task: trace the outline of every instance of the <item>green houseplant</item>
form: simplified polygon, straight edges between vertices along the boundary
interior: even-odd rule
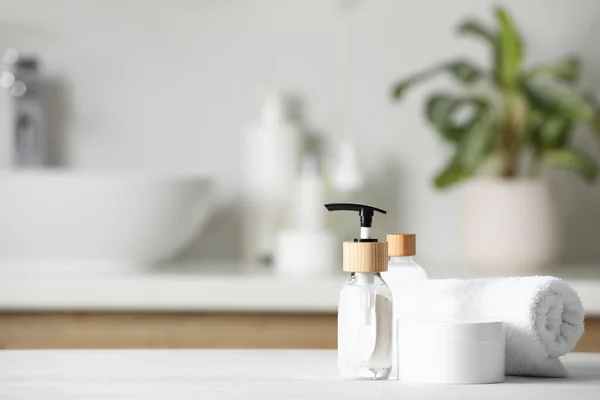
[[[467,258],[470,263],[497,273],[531,273],[554,262],[559,252],[560,231],[551,193],[545,181],[540,178],[541,166],[547,163],[572,170],[588,182],[595,181],[598,167],[591,156],[570,144],[575,126],[584,125],[600,132],[600,108],[592,96],[580,93],[575,88],[579,75],[580,64],[577,58],[569,57],[552,63],[525,68],[524,63],[524,42],[509,14],[500,7],[495,11],[496,29],[492,29],[475,20],[469,19],[458,25],[458,35],[480,39],[491,49],[491,68],[485,69],[466,59],[452,60],[424,70],[396,83],[393,87],[392,97],[398,101],[414,86],[440,73],[450,73],[461,89],[457,92],[434,92],[426,99],[425,114],[429,122],[454,151],[434,179],[435,188],[443,189],[477,176],[467,187],[465,211],[463,217],[463,234]]]
[[[524,43],[508,13],[500,7],[495,12],[497,27],[495,31],[474,20],[466,20],[458,26],[458,34],[475,37],[485,42],[490,48],[492,67],[488,71],[465,59],[453,60],[425,70],[395,84],[393,88],[393,99],[400,100],[411,87],[428,79],[440,72],[447,72],[466,89],[463,93],[435,92],[426,99],[425,113],[431,124],[454,149],[454,154],[434,180],[435,187],[445,188],[480,172],[509,179],[524,175],[535,176],[539,174],[541,163],[546,162],[572,170],[588,181],[595,180],[598,167],[587,154],[572,147],[569,140],[574,127],[582,123],[600,132],[600,111],[593,97],[578,93],[574,88],[579,76],[579,59],[570,57],[549,64],[523,68]]]

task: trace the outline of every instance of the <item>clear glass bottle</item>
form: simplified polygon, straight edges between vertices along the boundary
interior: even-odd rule
[[[392,366],[392,332],[393,318],[392,293],[381,277],[380,273],[374,272],[353,272],[347,280],[340,294],[338,317],[338,366],[342,377],[349,379],[373,380],[388,379]]]
[[[416,254],[416,235],[412,234],[388,234],[387,237],[389,258],[387,271],[382,272],[382,276],[394,296],[394,317],[397,319],[407,316],[414,316],[418,311],[418,305],[414,301],[410,295],[410,290],[417,290],[418,285],[426,281],[428,277],[425,271],[413,258]]]
[[[369,205],[350,203],[331,203],[324,206],[330,211],[358,211],[360,224],[360,236],[342,243],[343,261],[342,269],[350,274],[340,294],[338,310],[338,366],[342,377],[349,379],[376,380],[389,378],[392,366],[392,342],[393,308],[392,293],[381,277],[380,272],[387,270],[388,243],[379,241],[370,235],[375,212],[386,214],[386,211]]]

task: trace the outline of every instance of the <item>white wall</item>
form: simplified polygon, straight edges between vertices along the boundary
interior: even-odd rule
[[[390,164],[398,178],[388,183],[396,193],[384,206],[399,206],[394,225],[397,230],[418,232],[422,256],[430,261],[461,261],[459,236],[460,188],[441,195],[433,191],[429,181],[446,156],[446,149],[421,119],[421,101],[426,88],[415,91],[402,106],[392,104],[387,93],[393,80],[440,59],[466,54],[485,62],[488,50],[478,43],[453,36],[452,31],[460,19],[470,14],[491,20],[492,0],[425,0],[415,1],[373,0],[250,0],[246,1],[140,0],[6,0],[0,3],[0,46],[10,45],[40,54],[54,83],[52,91],[53,133],[63,135],[61,157],[67,165],[80,168],[152,168],[206,172],[217,178],[226,210],[215,220],[214,235],[201,247],[200,254],[212,247],[215,257],[227,256],[237,234],[236,202],[240,192],[240,136],[244,127],[258,115],[262,90],[275,86],[296,92],[309,103],[309,121],[331,138],[353,138],[365,151],[365,160],[371,171]],[[573,52],[584,58],[584,83],[600,91],[600,54],[597,43],[600,32],[600,3],[596,0],[516,0],[503,2],[511,9],[527,38],[527,53],[532,63]],[[567,257],[577,261],[600,260],[597,241],[600,223],[599,194],[574,180],[560,193],[575,192],[577,200],[561,197],[565,211],[569,216]],[[224,242],[228,244],[217,251],[213,245]]]

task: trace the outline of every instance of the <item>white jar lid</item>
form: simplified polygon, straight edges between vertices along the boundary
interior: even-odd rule
[[[398,320],[398,325],[397,334],[408,335],[419,337],[423,340],[439,340],[455,342],[474,342],[505,341],[505,336],[502,322],[498,321],[445,321],[423,320]]]

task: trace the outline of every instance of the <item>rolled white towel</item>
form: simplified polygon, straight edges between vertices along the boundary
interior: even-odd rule
[[[530,277],[488,278],[468,280],[430,280],[401,294],[395,294],[394,303],[396,318],[414,317],[441,320],[498,320],[505,322],[506,332],[506,375],[515,375],[553,377],[564,377],[568,373],[558,358],[572,350],[583,333],[584,327],[584,311],[577,293],[561,279],[548,276],[534,276]]]

